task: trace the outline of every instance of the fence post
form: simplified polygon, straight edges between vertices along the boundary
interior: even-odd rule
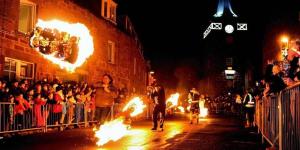
[[[44,126],[45,124],[44,129],[44,133],[48,132],[47,131],[47,119],[49,114],[47,113],[49,113],[48,109],[47,105],[48,107],[47,103],[46,105],[41,106],[45,108],[43,109],[44,111],[43,110],[44,115],[43,113],[44,119]]]
[[[283,121],[282,115],[283,117],[282,110],[282,102],[281,104],[282,100],[281,101],[282,97],[282,91],[281,91],[278,98],[278,102],[279,116],[279,143],[278,141],[279,145],[279,150],[282,150],[282,131],[283,130],[282,127],[283,129],[282,121],[283,123],[282,119]]]
[[[88,127],[88,113],[86,107],[86,106],[87,105],[83,104],[84,113],[84,117],[85,127]]]

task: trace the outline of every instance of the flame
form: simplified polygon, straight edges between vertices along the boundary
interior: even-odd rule
[[[124,136],[128,134],[128,127],[129,125],[124,124],[124,118],[121,117],[109,122],[104,123],[106,124],[101,125],[99,130],[95,131],[95,136],[100,139],[98,141],[96,144],[99,146],[101,146],[105,144],[110,141],[116,141],[123,137]]]
[[[204,118],[205,117],[208,115],[208,109],[204,107],[205,108],[200,108],[200,112],[199,116]]]
[[[191,106],[189,106],[191,105],[187,106],[187,110],[190,111]]]
[[[127,103],[123,109],[123,112],[127,111],[130,107],[131,108],[133,109],[133,113],[132,111],[130,115],[132,117],[137,115],[143,112],[143,109],[147,106],[145,105],[144,105],[142,100],[138,97],[136,97],[134,98]]]
[[[118,118],[109,122],[104,123],[106,124],[101,125],[99,130],[93,128],[93,131],[95,131],[95,136],[99,139],[97,143],[95,143],[99,146],[101,146],[105,144],[110,141],[116,141],[125,136],[129,134],[130,125],[125,124],[124,121],[124,117],[122,116]],[[143,103],[139,97],[135,97],[124,107],[123,112],[129,110],[127,109],[132,108],[134,111],[129,115],[131,116],[135,116],[143,112],[143,110],[146,106]]]
[[[180,112],[184,113],[185,111],[183,107],[181,106],[176,107],[180,110]]]
[[[78,48],[78,55],[77,59],[74,63],[70,63],[54,56],[54,54],[47,55],[40,53],[40,54],[53,63],[58,65],[63,69],[65,69],[70,72],[74,72],[76,68],[80,66],[85,62],[88,57],[92,55],[94,50],[93,39],[89,32],[88,28],[84,25],[79,23],[73,24],[57,20],[45,21],[39,19],[36,25],[38,27],[45,29],[45,28],[56,29],[61,32],[63,31],[68,33],[72,36],[74,36],[79,37]],[[32,40],[32,39],[33,38],[29,39]]]
[[[178,93],[174,93],[176,94],[173,94],[168,98],[166,102],[167,104],[170,103],[171,105],[167,108],[172,108],[178,105],[178,101],[180,94]]]

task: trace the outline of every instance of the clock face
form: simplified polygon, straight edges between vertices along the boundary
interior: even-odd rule
[[[233,33],[234,29],[235,28],[231,25],[226,25],[225,28],[225,32],[229,34]]]

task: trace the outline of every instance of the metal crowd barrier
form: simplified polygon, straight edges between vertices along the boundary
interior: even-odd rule
[[[15,113],[15,108],[16,104],[7,102],[1,102],[0,105],[0,133],[6,133],[23,131],[32,130],[43,130],[45,125],[42,123],[44,123],[43,118],[41,118],[42,115],[40,110],[43,109],[43,106],[33,105],[22,113]]]
[[[261,132],[262,134],[269,143],[273,146],[275,145],[278,139],[279,123],[279,113],[277,96],[269,96],[267,97],[263,97],[262,104],[262,121]]]
[[[71,104],[67,103],[61,104],[62,112],[56,113],[54,111],[55,104],[38,105],[32,104],[30,109],[24,111],[23,115],[16,115],[15,112],[16,104],[10,103],[0,102],[0,134],[8,134],[13,132],[17,133],[22,131],[39,130],[44,131],[42,132],[47,132],[48,129],[53,128],[61,127],[63,128],[71,126],[82,126],[87,127],[91,123],[96,123],[99,121],[95,120],[95,110],[88,107],[90,105],[87,103],[83,103]],[[121,110],[122,105],[113,105],[110,109],[107,120],[112,120]],[[146,111],[144,113],[136,117],[132,118],[134,120],[138,120],[150,117],[150,112]]]
[[[98,121],[94,120],[94,111],[89,109],[84,103],[80,103],[73,105],[68,105],[67,103],[63,104],[63,112],[59,113],[54,113],[53,111],[54,105],[52,104],[40,105],[36,105],[32,104],[30,109],[25,110],[23,114],[15,114],[15,108],[16,104],[12,103],[4,102],[0,102],[0,134],[24,131],[35,130],[40,130],[46,132],[50,128],[57,127],[61,126],[66,127],[70,125],[84,125],[85,127],[90,123],[95,123]],[[113,112],[113,106],[110,111]],[[113,117],[113,113],[111,113],[111,117]]]
[[[281,150],[296,150],[300,149],[300,83],[287,88],[280,92],[280,94],[276,96],[266,97],[263,98],[262,101],[258,101],[256,104],[255,123],[262,135],[264,139],[270,143],[272,147]]]
[[[279,98],[280,114],[280,126],[279,135],[280,133],[279,140],[279,149],[282,150],[299,150],[300,148],[300,83],[284,90],[283,90]]]

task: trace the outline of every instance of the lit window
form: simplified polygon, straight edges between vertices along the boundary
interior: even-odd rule
[[[115,64],[115,43],[111,41],[108,41],[108,62],[114,64]]]
[[[10,80],[17,79],[21,80],[22,79],[33,79],[34,77],[34,64],[32,63],[27,62],[19,60],[6,57],[5,58],[4,76],[4,77]]]
[[[111,3],[110,10],[110,19],[115,22],[116,22],[116,3]]]
[[[33,3],[26,0],[21,0],[20,3],[19,20],[18,30],[21,32],[26,33],[31,32],[31,31],[33,28],[35,21],[36,5]]]
[[[116,15],[117,4],[112,0],[103,0],[102,3],[102,8],[101,15],[105,18],[113,22],[114,23],[116,23],[117,13]]]

